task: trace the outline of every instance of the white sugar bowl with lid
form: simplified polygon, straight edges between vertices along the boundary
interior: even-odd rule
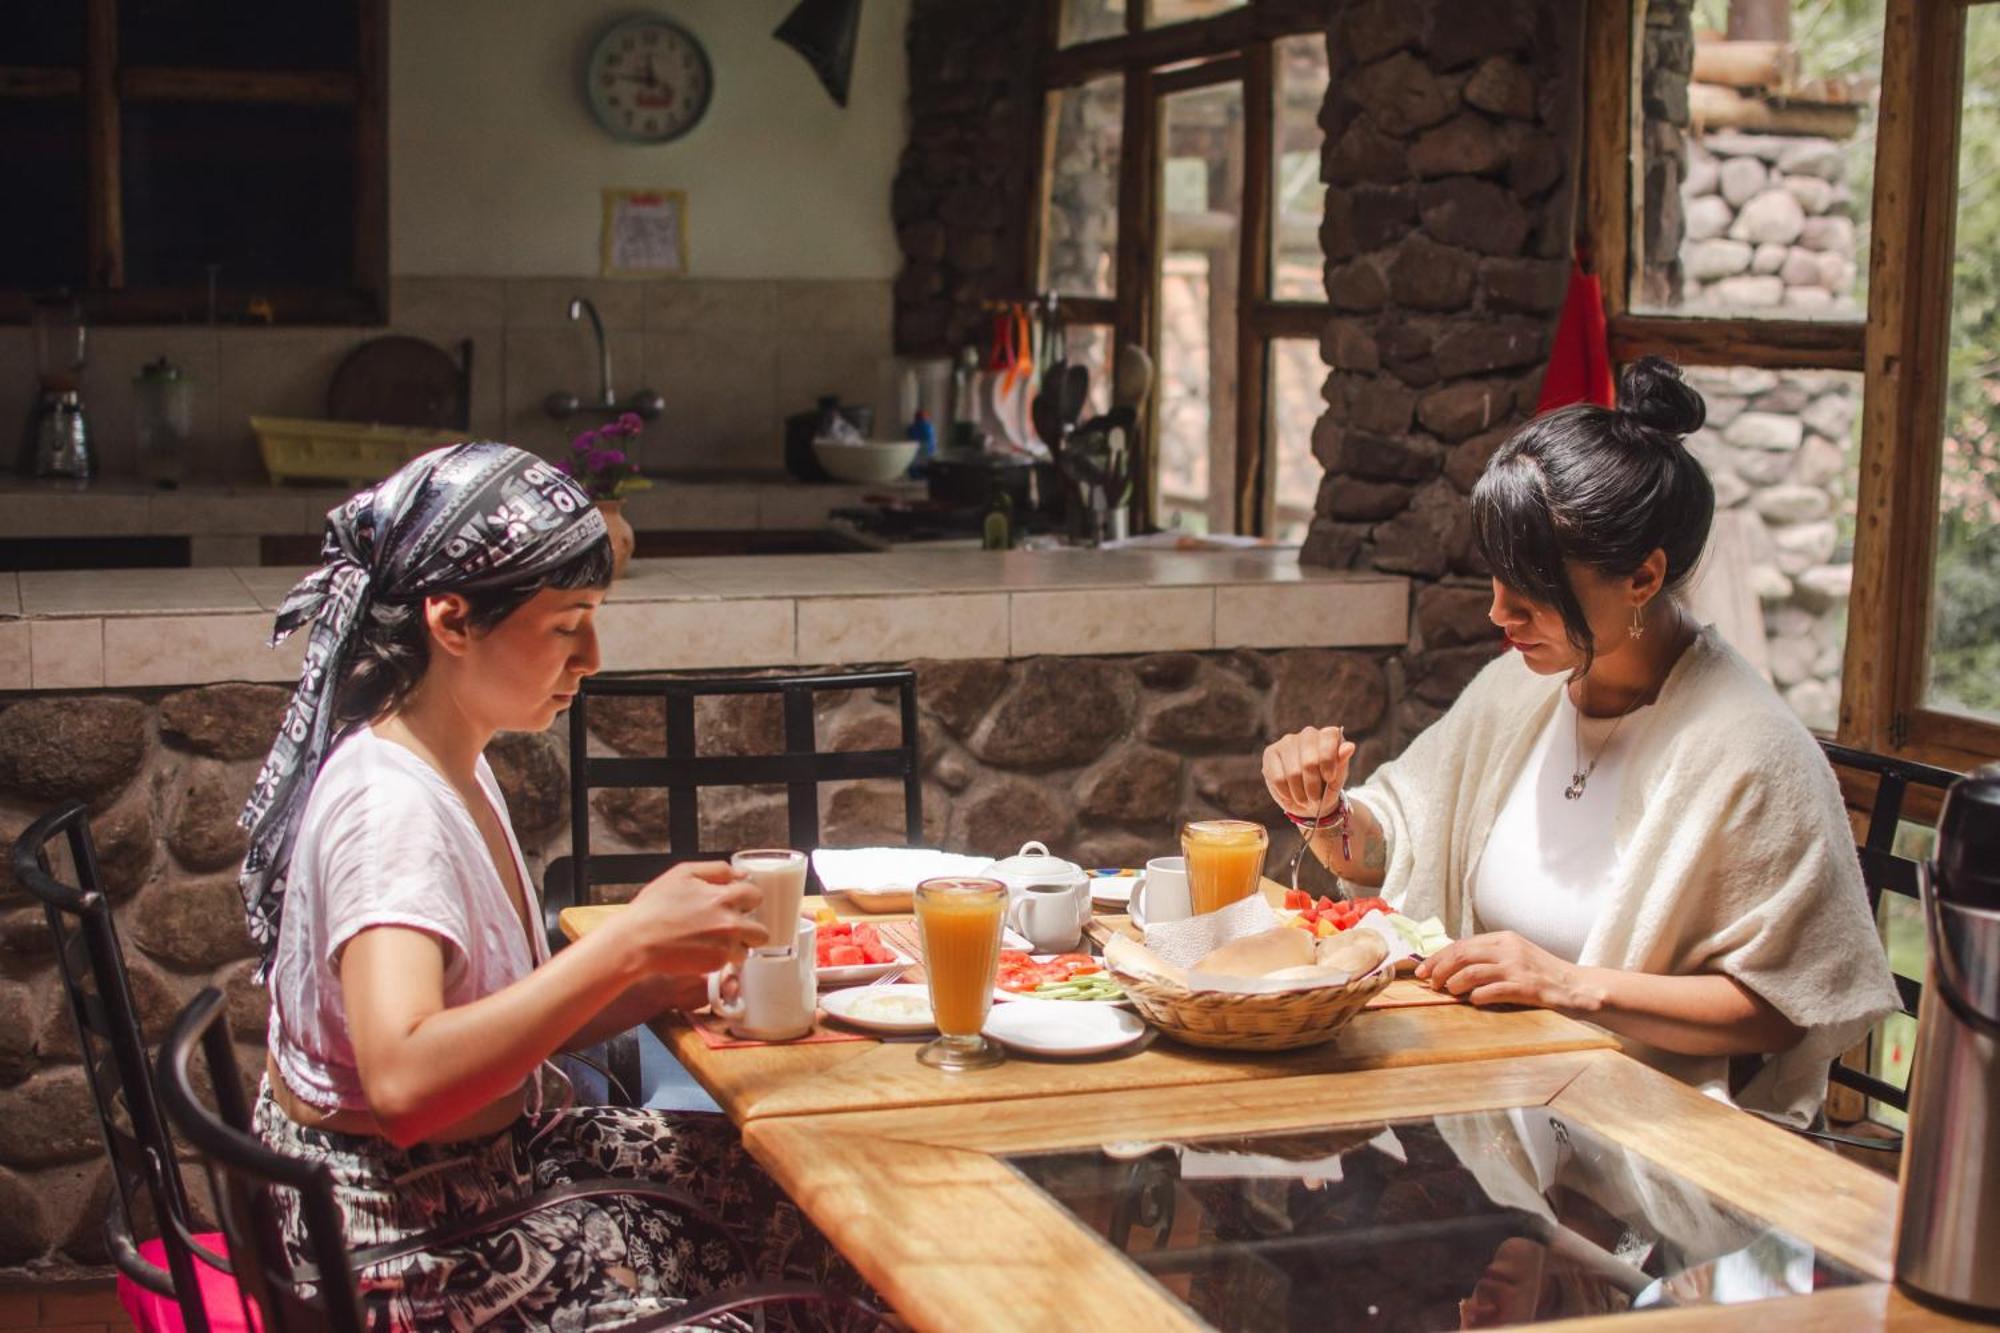
[[[1015,855],[993,861],[982,873],[1005,884],[1009,892],[1008,925],[1028,938],[1038,952],[1064,952],[1078,948],[1091,913],[1089,876],[1081,866],[1051,854],[1043,842],[1029,840]]]

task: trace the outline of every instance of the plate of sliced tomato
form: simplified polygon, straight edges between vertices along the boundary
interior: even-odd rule
[[[1388,913],[1393,910],[1385,900],[1379,897],[1337,900],[1322,896],[1315,898],[1302,890],[1286,890],[1283,907],[1293,915],[1287,919],[1287,924],[1297,926],[1323,938],[1351,928],[1373,909]]]
[[[1004,948],[1000,954],[995,996],[999,1000],[1038,999],[1075,1002],[1117,1002],[1125,998],[1100,959],[1079,953],[1040,955]]]

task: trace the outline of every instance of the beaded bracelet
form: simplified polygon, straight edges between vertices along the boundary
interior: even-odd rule
[[[1286,811],[1287,817],[1309,843],[1324,829],[1335,829],[1339,832],[1342,859],[1351,864],[1352,856],[1348,817],[1348,807],[1343,791],[1331,811],[1319,816],[1302,816]]]

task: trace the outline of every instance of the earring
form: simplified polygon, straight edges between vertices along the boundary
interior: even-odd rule
[[[1643,636],[1645,629],[1643,618],[1643,606],[1635,605],[1633,609],[1633,615],[1631,623],[1628,628],[1628,636],[1635,641]]]

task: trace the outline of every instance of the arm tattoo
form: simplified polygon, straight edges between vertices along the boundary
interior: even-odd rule
[[[1382,870],[1386,868],[1387,851],[1386,840],[1378,831],[1364,835],[1362,858],[1364,868],[1371,870]]]

